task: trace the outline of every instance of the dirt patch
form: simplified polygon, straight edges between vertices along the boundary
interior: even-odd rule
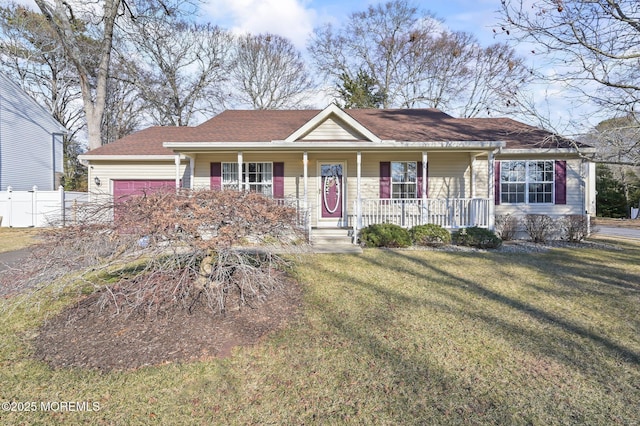
[[[302,297],[300,285],[290,279],[283,287],[271,293],[267,299],[242,309],[215,315],[204,306],[200,306],[190,312],[177,306],[160,314],[146,315],[115,315],[108,309],[100,310],[96,303],[96,295],[89,296],[48,321],[40,328],[38,336],[34,339],[35,357],[46,362],[55,368],[68,367],[79,367],[105,371],[134,369],[145,366],[176,362],[189,362],[215,357],[224,357],[230,355],[232,347],[253,345],[272,332],[283,328],[299,313]]]

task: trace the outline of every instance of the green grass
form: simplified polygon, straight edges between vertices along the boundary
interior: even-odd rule
[[[0,252],[3,252],[21,249],[36,243],[35,237],[41,231],[35,228],[0,228]]]
[[[471,253],[401,250],[365,250],[364,255],[308,255],[295,270],[305,289],[304,313],[293,325],[253,347],[236,349],[229,359],[151,367],[135,371],[103,374],[79,369],[53,370],[29,357],[31,350],[28,341],[36,325],[63,305],[43,306],[39,311],[16,309],[11,318],[0,312],[0,401],[98,401],[101,411],[85,413],[0,413],[0,423],[93,424],[394,424],[588,424],[592,425],[637,424],[640,414],[640,245],[622,244],[623,250],[558,249],[542,254]]]

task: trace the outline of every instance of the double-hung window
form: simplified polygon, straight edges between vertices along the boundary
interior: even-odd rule
[[[391,162],[391,195],[393,199],[397,199],[416,198],[417,190],[417,162]]]
[[[554,199],[554,160],[527,161],[520,160],[516,161],[500,161],[500,199],[501,203],[510,203],[514,204],[523,203],[530,204],[553,203]]]
[[[238,170],[238,163],[222,163],[222,189],[242,190],[256,192],[260,193],[267,196],[273,196],[273,163],[267,162],[248,162],[242,164],[242,172],[239,177]]]

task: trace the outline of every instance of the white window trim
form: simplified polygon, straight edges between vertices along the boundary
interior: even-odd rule
[[[390,198],[395,200],[410,199],[414,199],[419,198],[418,195],[420,190],[418,187],[419,181],[418,174],[419,176],[418,169],[418,161],[390,161]],[[415,181],[411,182],[394,182],[393,177],[393,163],[415,163]],[[394,185],[401,185],[403,184],[413,184],[416,189],[412,197],[402,198],[394,197],[395,192],[394,189]]]
[[[271,189],[269,196],[273,197],[274,191],[274,163],[266,161],[250,161],[248,162],[243,162],[242,181],[238,186],[238,183],[237,178],[230,181],[225,182],[225,165],[231,164],[237,168],[238,164],[237,162],[222,162],[221,169],[221,184],[222,190],[229,189],[230,186],[232,190],[236,190],[237,186],[240,190],[249,191],[251,185],[258,185],[265,186],[270,185]],[[250,173],[249,170],[249,164],[270,164],[271,168],[271,179],[267,182],[250,182],[248,178]],[[236,169],[233,173],[234,177],[239,175]],[[262,191],[260,193],[265,194]]]

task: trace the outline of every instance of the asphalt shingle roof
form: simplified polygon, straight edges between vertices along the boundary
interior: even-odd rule
[[[353,109],[344,111],[367,129],[382,139],[412,142],[483,141],[505,141],[508,149],[539,148],[570,148],[576,146],[574,142],[541,129],[507,118],[455,118],[436,109]],[[198,126],[190,127],[151,127],[129,135],[112,143],[88,152],[89,155],[172,155],[173,151],[162,146],[163,142],[267,142],[285,139],[322,111],[318,110],[227,110]]]

